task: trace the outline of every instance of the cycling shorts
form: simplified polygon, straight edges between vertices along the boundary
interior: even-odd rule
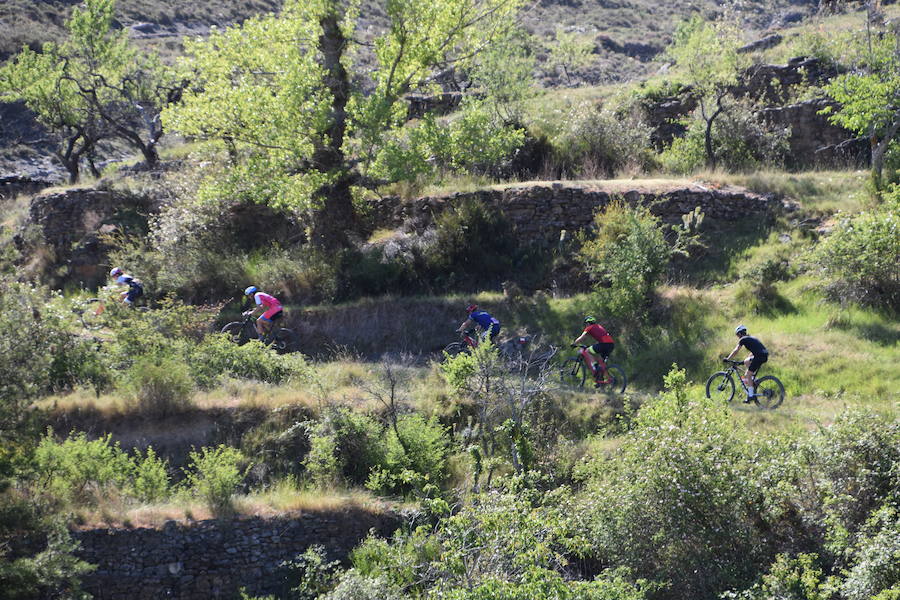
[[[125,296],[124,301],[129,304],[133,303],[139,297],[143,296],[144,292],[143,287],[136,284],[132,284],[129,289]]]
[[[283,314],[282,307],[272,308],[268,310],[262,315],[261,315],[260,319],[265,321],[272,322],[277,320],[281,318]]]
[[[611,353],[614,347],[614,343],[604,342],[599,342],[589,347],[592,354],[599,355],[605,362]]]
[[[750,364],[749,362],[748,370],[751,372],[756,373],[759,369],[768,359],[768,353],[753,354]]]
[[[500,323],[496,321],[491,323],[489,328],[482,331],[482,340],[489,338],[492,342],[496,338],[500,331]]]

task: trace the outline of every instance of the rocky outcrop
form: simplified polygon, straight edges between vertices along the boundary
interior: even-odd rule
[[[761,113],[764,119],[775,126],[791,129],[788,140],[789,148],[786,167],[790,168],[854,166],[862,167],[870,163],[871,149],[866,139],[857,138],[850,132],[842,127],[830,123],[825,115],[819,113],[828,106],[835,107],[836,103],[820,98],[780,107],[764,109]]]
[[[682,216],[699,207],[710,220],[731,221],[750,214],[765,217],[773,213],[781,205],[776,199],[736,189],[711,189],[698,185],[660,189],[643,189],[637,183],[633,189],[618,190],[596,186],[569,185],[557,183],[483,190],[436,197],[425,197],[412,201],[402,201],[397,198],[383,198],[374,212],[380,216],[378,227],[406,227],[421,233],[433,224],[435,216],[456,204],[472,198],[500,209],[511,222],[520,236],[546,246],[558,242],[562,230],[573,232],[590,227],[597,208],[605,206],[619,196],[627,202],[646,205],[651,212],[667,223],[680,223]]]
[[[304,513],[272,518],[241,518],[203,521],[193,524],[182,524],[171,521],[160,529],[100,529],[76,532],[74,536],[82,543],[78,556],[98,567],[83,579],[85,589],[101,600],[155,600],[159,598],[176,598],[182,600],[201,600],[238,597],[240,588],[245,588],[250,595],[285,594],[289,591],[282,563],[293,559],[312,545],[322,545],[330,559],[341,560],[373,530],[378,535],[387,536],[400,525],[399,517],[392,513],[376,514],[356,508],[333,513]]]
[[[105,236],[118,233],[125,235],[134,232],[145,233],[147,229],[147,215],[150,211],[152,202],[146,198],[113,191],[89,188],[75,188],[60,192],[53,192],[37,195],[32,201],[27,224],[14,240],[20,252],[27,258],[38,251],[51,253],[46,260],[45,270],[54,284],[75,283],[83,287],[95,287],[104,281],[109,247]],[[36,228],[41,233],[38,240],[28,232]]]

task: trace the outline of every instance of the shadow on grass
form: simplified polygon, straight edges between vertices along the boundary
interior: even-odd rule
[[[737,263],[737,258],[766,239],[771,232],[772,226],[756,217],[749,217],[744,219],[729,221],[710,219],[704,222],[701,239],[707,248],[693,251],[691,256],[674,259],[670,266],[670,277],[675,283],[701,286],[729,281],[735,277],[734,269]]]

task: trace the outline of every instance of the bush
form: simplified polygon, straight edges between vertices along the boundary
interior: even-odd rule
[[[834,296],[841,299],[846,295],[863,303],[887,309],[895,312],[900,311],[900,269],[896,258],[900,255],[900,185],[895,185],[879,207],[842,220],[831,234],[814,251],[812,257],[823,273],[833,281],[829,291]]]
[[[140,357],[126,373],[123,386],[133,394],[137,401],[139,411],[145,415],[160,418],[183,412],[191,407],[194,390],[194,385],[187,366],[180,360],[173,358],[164,358],[156,360],[150,357]]]
[[[782,600],[830,600],[833,596],[833,584],[815,564],[818,557],[808,554],[799,554],[795,559],[782,554],[778,556],[766,574],[751,588],[742,592],[727,592],[720,597],[724,600],[769,600],[775,598]]]
[[[643,313],[650,301],[650,296],[657,281],[667,268],[672,252],[664,237],[659,220],[644,207],[627,205],[623,200],[616,200],[597,213],[594,220],[596,235],[584,243],[578,256],[595,283],[596,298],[610,313],[624,318],[637,317]]]
[[[191,373],[198,386],[205,388],[213,387],[222,376],[227,376],[278,384],[293,380],[309,380],[313,375],[312,369],[300,353],[277,354],[257,340],[252,340],[242,345],[235,344],[224,335],[215,334],[208,336],[189,351],[188,361],[191,365]]]
[[[138,452],[134,459],[135,466],[131,488],[135,497],[144,502],[157,502],[169,497],[169,484],[168,465],[167,461],[158,457],[152,447],[148,447],[143,456]]]
[[[340,575],[336,584],[330,592],[320,597],[320,600],[402,600],[406,597],[401,590],[383,578],[372,578],[363,576],[353,569]]]
[[[366,482],[367,488],[386,493],[407,493],[414,489],[420,490],[427,483],[438,485],[444,481],[449,473],[447,464],[449,440],[445,429],[434,416],[427,421],[419,414],[402,415],[397,421],[397,432],[392,428],[388,430],[383,468],[374,470]]]
[[[325,412],[320,420],[310,426],[310,451],[304,463],[312,478],[323,484],[334,484],[343,481],[359,485],[366,481],[372,469],[383,465],[385,452],[383,438],[384,431],[380,424],[369,416],[356,413],[346,408],[330,408]]]
[[[900,591],[900,512],[896,507],[885,506],[874,515],[867,524],[866,531],[855,554],[855,564],[851,569],[841,587],[842,594],[848,600],[867,600],[883,592]]]
[[[621,114],[599,107],[592,103],[581,103],[573,109],[567,122],[568,126],[552,141],[554,149],[552,171],[558,178],[566,176],[592,178],[613,177],[624,169],[644,170],[652,165],[651,128],[638,118],[628,114]]]
[[[116,444],[111,444],[111,434],[95,440],[88,440],[86,434],[82,432],[59,443],[49,434],[41,441],[35,453],[35,468],[46,489],[55,497],[63,501],[75,501],[87,504],[93,504],[104,498],[111,489],[124,489],[129,481],[134,470],[134,464],[124,451]]]
[[[203,500],[216,517],[232,513],[232,498],[241,484],[249,467],[240,468],[245,459],[237,449],[220,445],[215,448],[202,447],[200,451],[192,451],[189,455],[191,463],[188,469],[184,471],[186,476],[185,484],[195,496]]]

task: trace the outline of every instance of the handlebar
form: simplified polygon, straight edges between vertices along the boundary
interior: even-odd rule
[[[733,366],[738,366],[743,365],[743,361],[736,361],[724,358],[722,359],[724,363],[729,364]]]

